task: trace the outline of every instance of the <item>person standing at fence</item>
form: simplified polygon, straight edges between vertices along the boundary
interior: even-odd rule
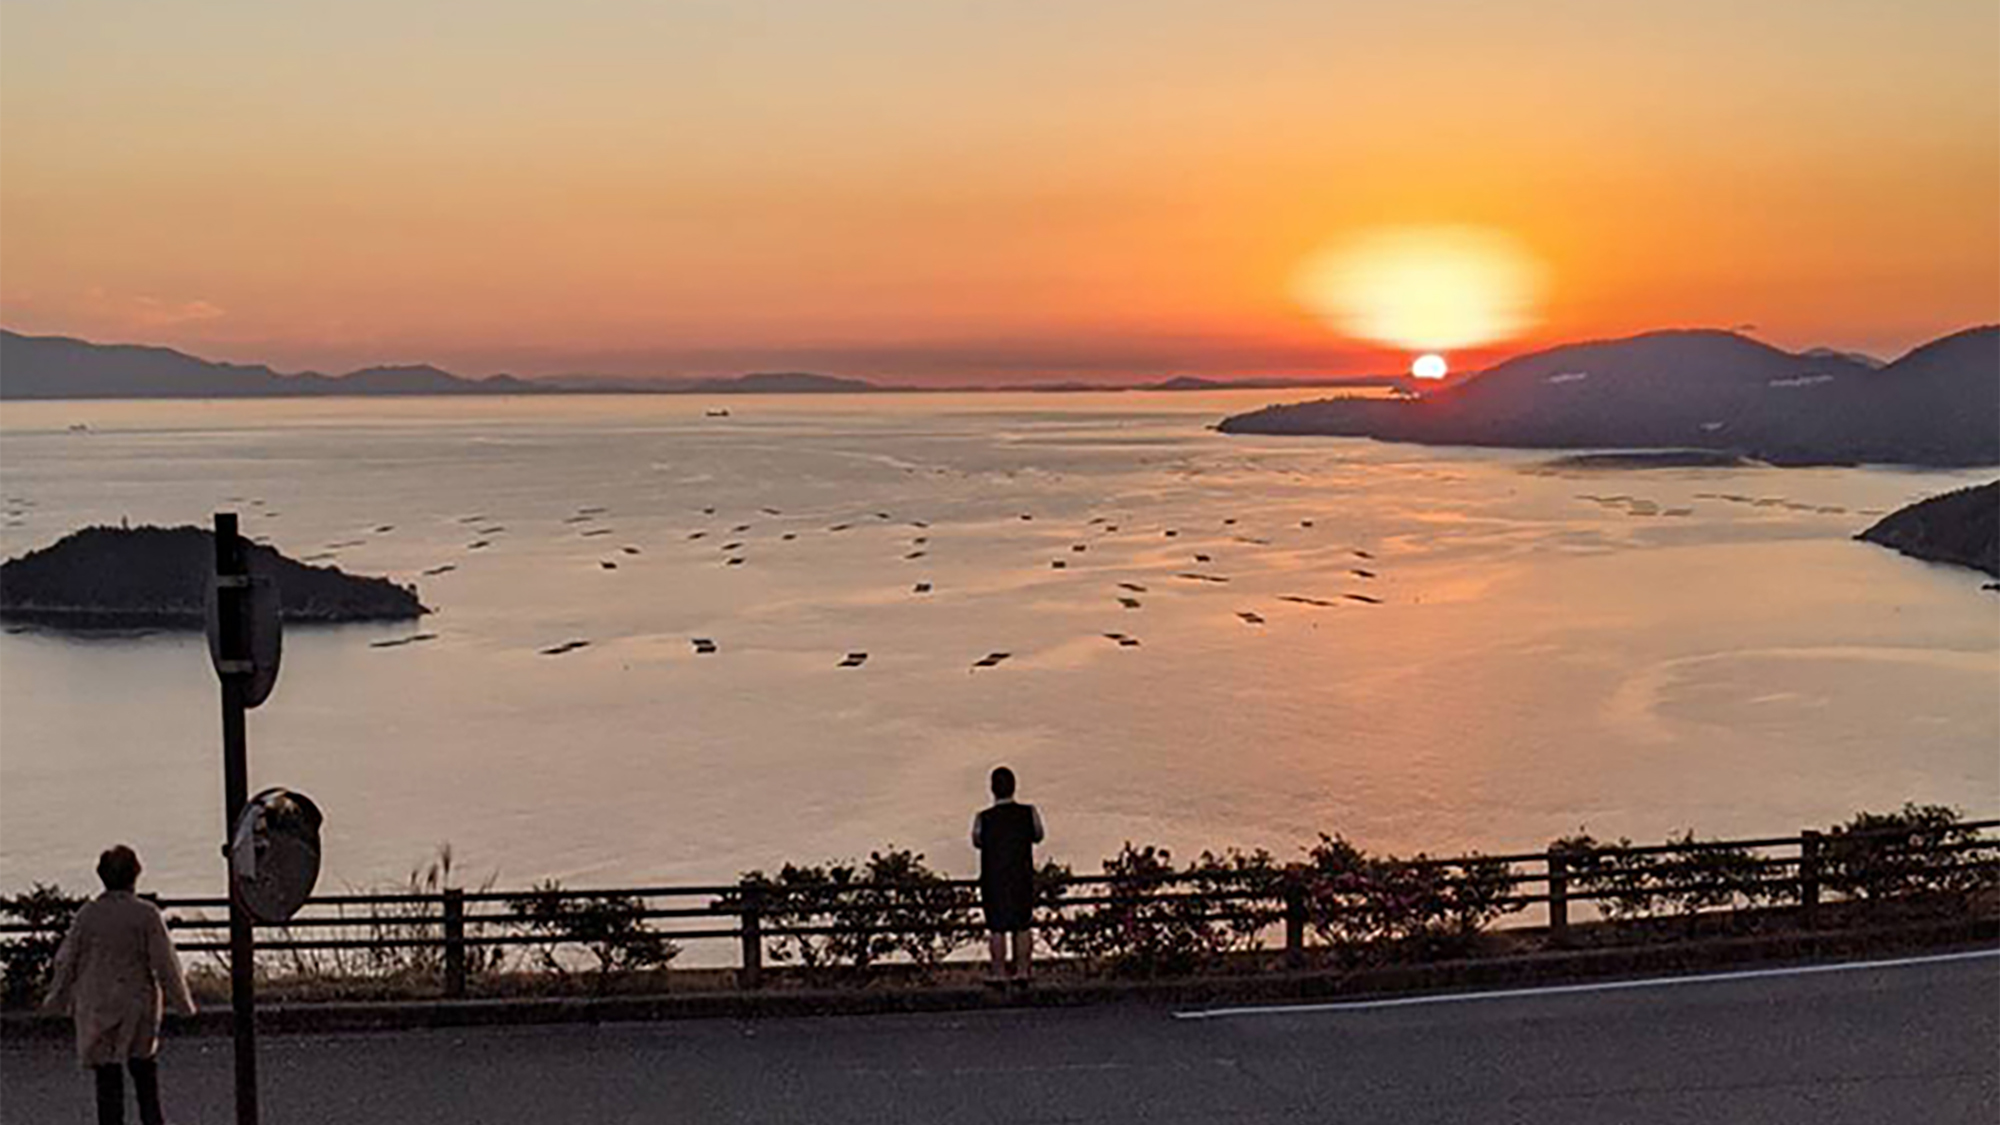
[[[163,1125],[156,1066],[163,999],[180,1013],[192,1015],[196,1009],[160,910],[134,893],[142,865],[133,849],[119,844],[101,854],[96,869],[105,891],[80,909],[58,950],[44,1008],[73,1014],[79,1061],[94,1071],[99,1125],[122,1125],[124,1117],[123,1071],[131,1073],[143,1125]]]
[[[980,878],[982,905],[988,930],[993,980],[1016,978],[1025,981],[1030,972],[1034,894],[1033,846],[1044,839],[1044,825],[1035,806],[1015,802],[1016,778],[1010,769],[1002,765],[992,771],[990,782],[995,804],[977,814],[972,825],[972,844],[980,852]],[[1007,958],[1007,944],[1010,934],[1013,942],[1012,961]]]

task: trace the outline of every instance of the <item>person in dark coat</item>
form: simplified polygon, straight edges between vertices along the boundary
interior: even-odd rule
[[[994,979],[1028,978],[1031,963],[1034,886],[1033,847],[1044,839],[1044,826],[1035,806],[1015,802],[1016,778],[1010,769],[1002,765],[991,772],[991,790],[996,802],[974,818],[971,835],[973,846],[979,850],[981,898],[987,926]],[[1014,942],[1011,964],[1006,953],[1009,934]]]

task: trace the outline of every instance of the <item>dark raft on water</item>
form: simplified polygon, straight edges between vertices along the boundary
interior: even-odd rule
[[[52,545],[0,564],[0,620],[81,628],[118,628],[144,626],[200,628],[204,622],[207,590],[214,568],[213,533],[197,526],[124,528],[92,527],[76,531]],[[289,623],[333,623],[416,619],[428,611],[414,589],[383,578],[350,575],[333,566],[306,566],[262,545],[248,544],[253,572],[274,575],[280,588],[283,619]]]
[[[1861,540],[1884,546],[1918,559],[1967,566],[2000,578],[2000,481],[1937,495],[1897,510],[1856,536]]]

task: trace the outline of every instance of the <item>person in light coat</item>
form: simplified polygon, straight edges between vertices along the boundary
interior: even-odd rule
[[[73,1014],[79,1061],[95,1073],[99,1123],[122,1125],[124,1118],[123,1070],[131,1072],[143,1125],[162,1125],[156,1058],[164,1001],[182,1014],[192,1015],[196,1009],[159,908],[134,894],[141,866],[134,850],[120,844],[102,853],[96,868],[105,892],[79,910],[57,953],[45,1009]]]

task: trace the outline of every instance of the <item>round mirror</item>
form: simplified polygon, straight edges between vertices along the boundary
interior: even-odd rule
[[[305,795],[282,788],[270,788],[256,795],[244,808],[231,839],[230,864],[233,896],[257,921],[272,924],[287,922],[309,898],[316,884],[321,858],[320,828],[324,819],[316,804]]]

